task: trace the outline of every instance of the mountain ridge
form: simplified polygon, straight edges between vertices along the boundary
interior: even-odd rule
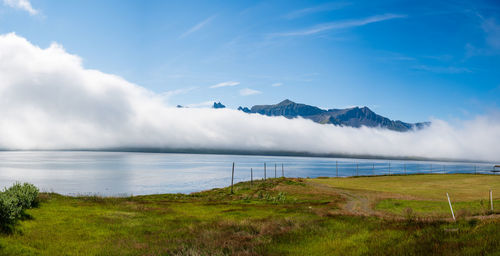
[[[300,103],[296,103],[288,99],[283,100],[283,101],[273,105],[255,105],[249,109],[246,107],[239,107],[238,110],[248,113],[260,114],[270,116],[283,116],[287,118],[293,118],[300,117],[311,120],[318,123],[325,124],[331,124],[341,126],[346,126],[358,128],[362,126],[373,127],[379,127],[402,132],[424,128],[431,124],[430,122],[408,123],[397,120],[392,120],[386,117],[377,114],[367,107],[355,107],[343,109],[330,109],[326,110],[315,106]]]

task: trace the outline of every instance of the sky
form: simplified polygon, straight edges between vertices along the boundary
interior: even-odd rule
[[[13,32],[44,49],[54,42],[62,45],[67,52],[81,57],[85,67],[117,75],[156,93],[169,95],[168,104],[196,107],[206,106],[214,101],[219,101],[231,108],[261,104],[274,104],[286,99],[327,108],[341,108],[353,106],[367,106],[376,112],[390,118],[411,122],[426,121],[434,117],[446,120],[467,119],[500,108],[500,4],[495,1],[223,1],[92,1],[2,0],[0,7],[0,34]]]
[[[500,40],[498,6],[491,2],[477,2],[472,6],[465,2],[443,2],[438,3],[389,1],[377,2],[259,2],[85,1],[2,0],[0,11],[0,150],[125,149],[213,150],[243,152],[282,152],[356,156],[497,161],[500,154],[499,66]],[[285,98],[325,108],[367,106],[380,114],[405,121],[432,121],[427,128],[400,132],[377,127],[354,128],[323,124],[300,118],[271,117],[237,111],[236,107],[279,102]],[[210,109],[212,101],[222,101],[229,109]],[[178,103],[190,108],[177,108]]]

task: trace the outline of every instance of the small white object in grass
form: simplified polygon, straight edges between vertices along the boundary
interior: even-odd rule
[[[493,211],[493,205],[492,194],[492,190],[490,189],[489,193],[490,191],[489,195],[490,193],[490,199],[491,211]]]
[[[448,200],[450,208],[452,215],[454,221],[456,221],[455,217],[451,203],[450,198],[448,194],[449,193],[446,193]]]

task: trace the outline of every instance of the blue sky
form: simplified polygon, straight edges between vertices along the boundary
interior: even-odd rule
[[[422,121],[435,117],[447,120],[472,118],[471,117],[500,109],[500,4],[493,1],[375,1],[185,1],[89,1],[3,0],[0,10],[0,33],[13,32],[44,48],[55,42],[63,45],[66,50],[83,58],[85,67],[115,74],[158,93],[168,93],[170,105],[196,105],[215,100],[220,101],[230,107],[277,103],[285,98],[326,108],[339,108],[356,105],[367,106],[385,116],[406,121]]]

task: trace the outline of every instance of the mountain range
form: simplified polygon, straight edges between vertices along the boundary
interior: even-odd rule
[[[277,104],[271,105],[256,105],[250,108],[240,106],[238,110],[242,111],[249,114],[254,113],[270,116],[283,116],[287,118],[295,118],[300,117],[311,120],[318,123],[325,124],[331,124],[340,126],[359,127],[363,126],[372,127],[379,127],[397,131],[403,132],[415,129],[421,129],[431,124],[429,122],[411,123],[407,123],[397,120],[392,120],[377,114],[367,107],[355,107],[343,109],[330,109],[326,110],[318,107],[304,104],[296,103],[287,99]]]

